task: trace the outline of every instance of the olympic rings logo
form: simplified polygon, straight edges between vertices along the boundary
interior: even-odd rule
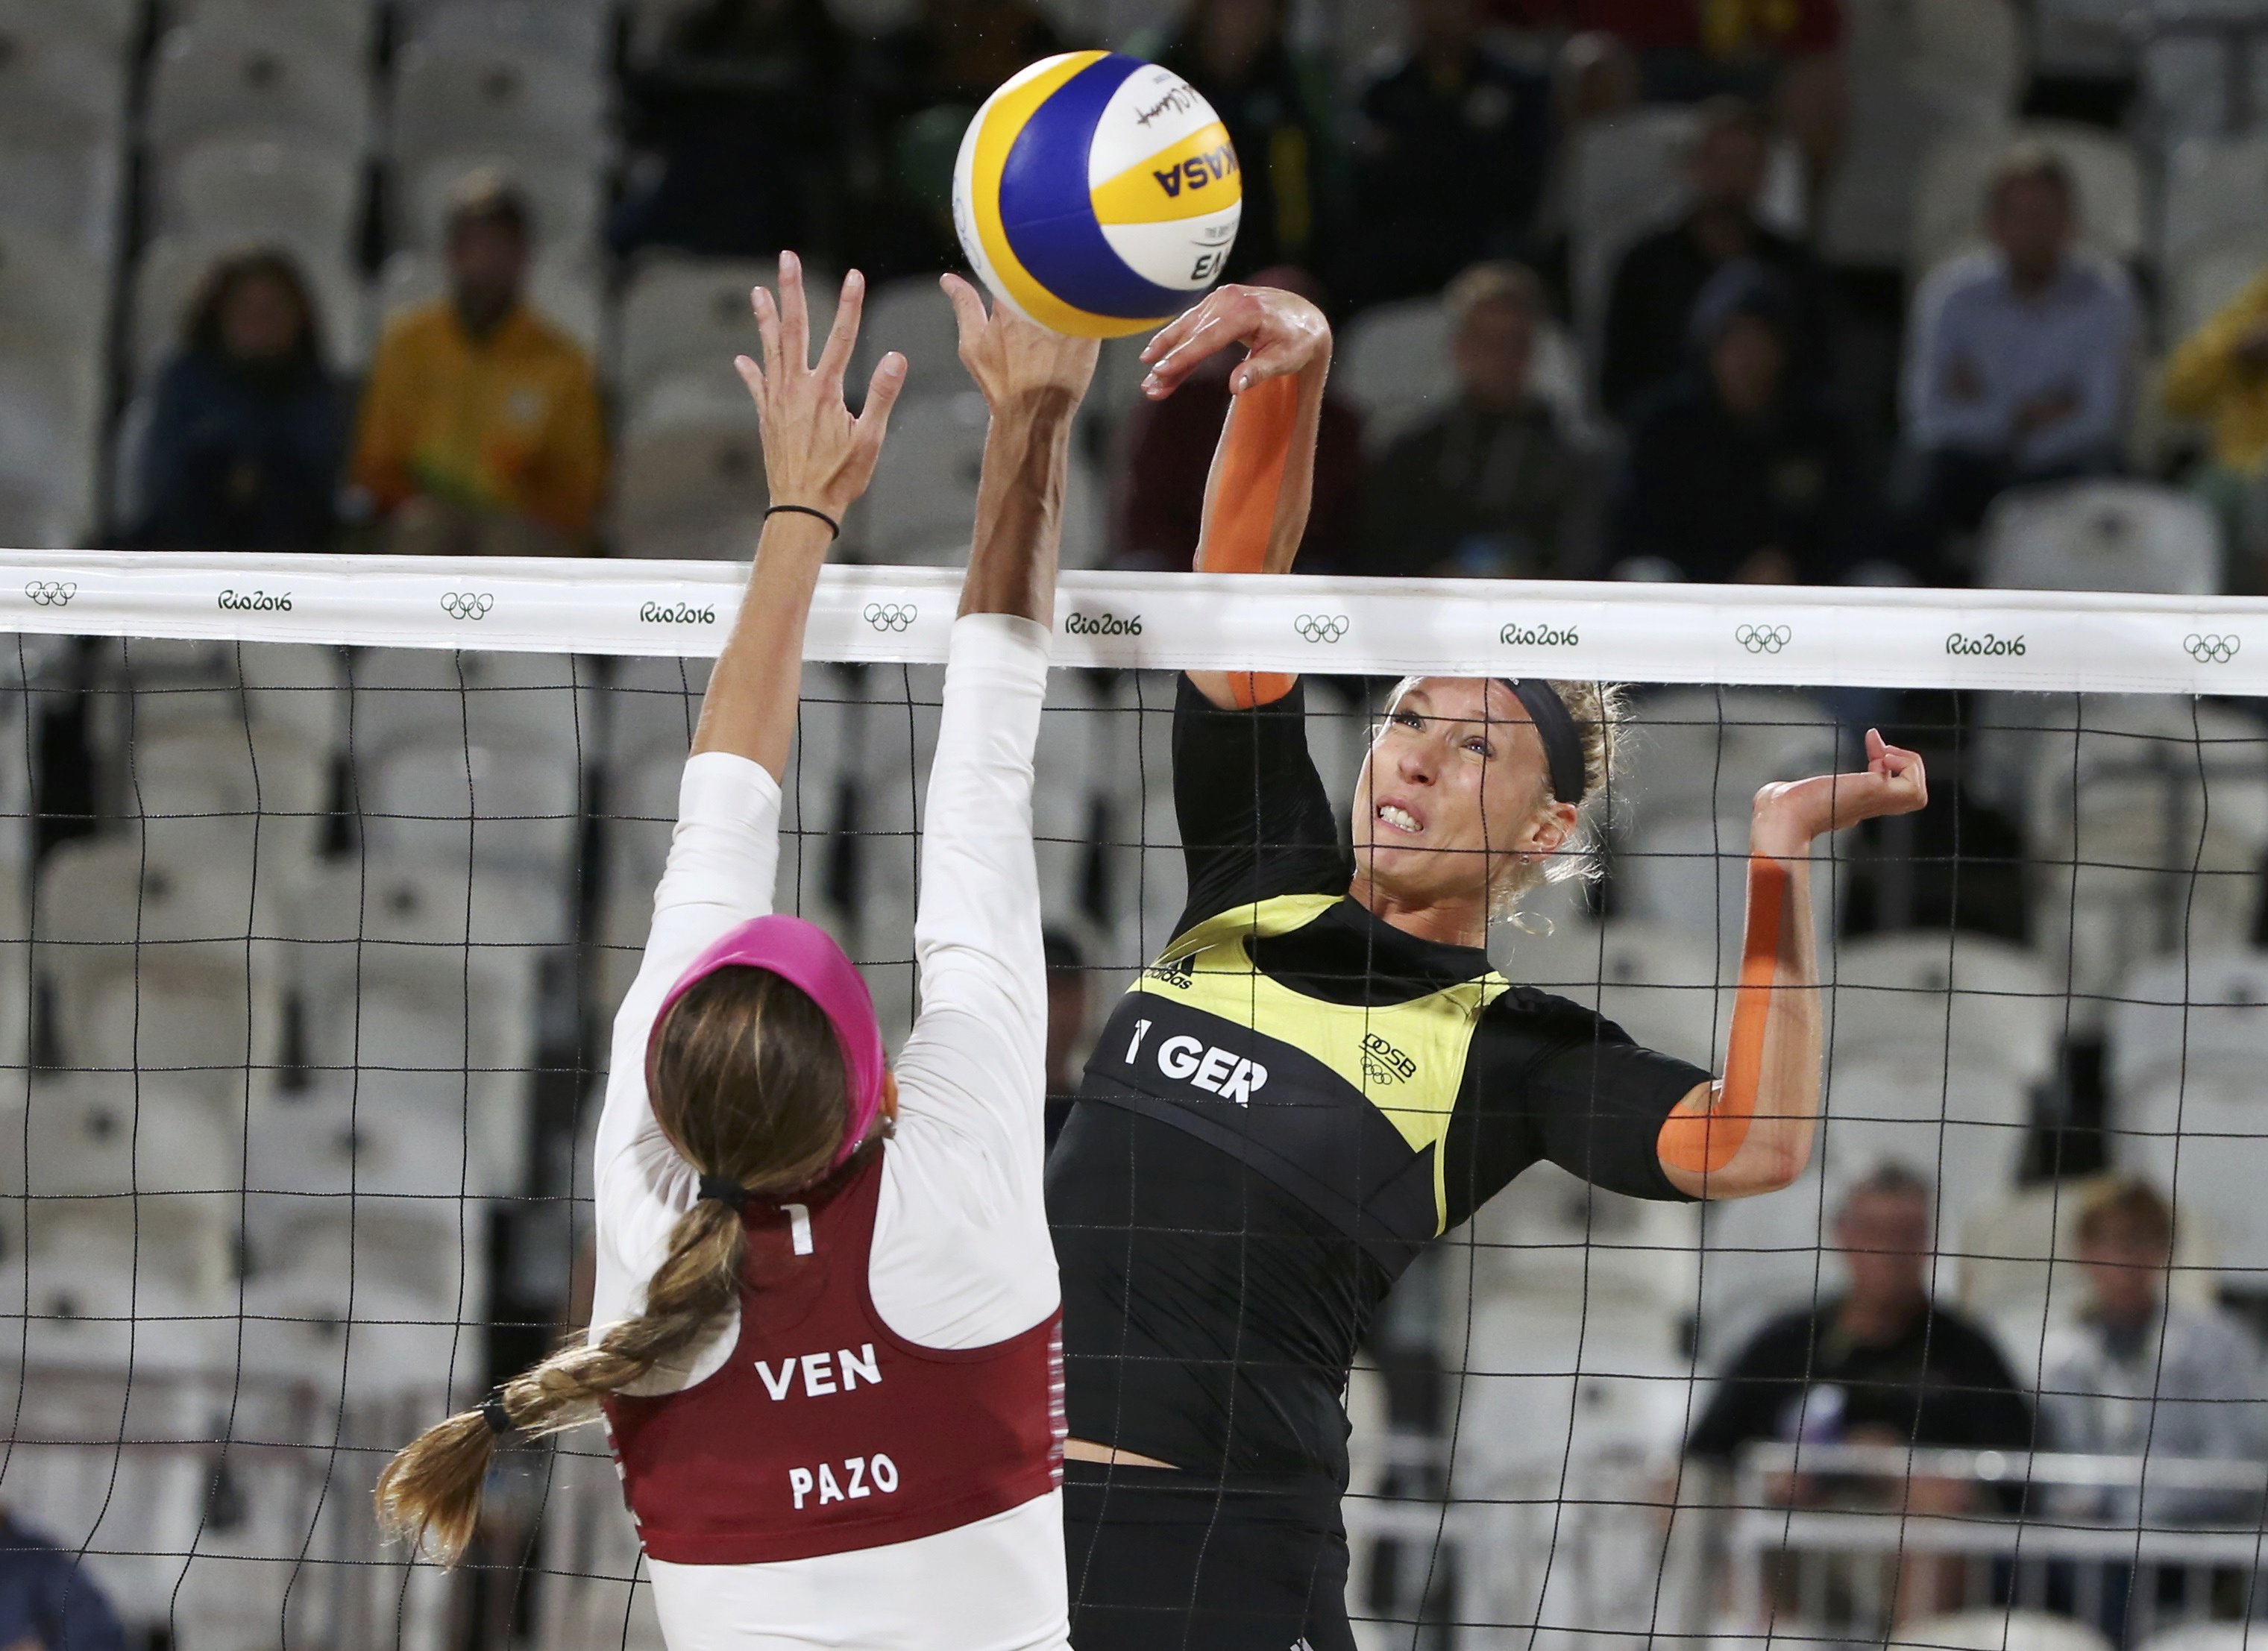
[[[494,599],[490,593],[452,593],[440,598],[441,609],[451,618],[460,621],[478,621],[482,619],[493,609]]]
[[[2241,651],[2242,638],[2233,635],[2191,634],[2184,641],[2184,649],[2199,663],[2227,664]]]
[[[1311,645],[1336,645],[1347,634],[1351,622],[1344,615],[1302,614],[1295,622],[1295,628],[1300,635]]]
[[[75,583],[34,580],[25,586],[25,593],[29,600],[38,606],[58,608],[68,606],[76,595],[77,587]]]
[[[864,611],[864,618],[867,623],[878,631],[904,632],[918,619],[918,608],[914,603],[870,603]]]
[[[1752,654],[1778,654],[1792,640],[1792,630],[1786,625],[1742,624],[1735,632],[1735,641]]]

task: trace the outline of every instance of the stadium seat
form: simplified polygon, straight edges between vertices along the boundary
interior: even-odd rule
[[[1660,927],[1679,930],[1718,952],[1719,973],[1727,980],[1736,977],[1744,939],[1747,903],[1749,817],[1746,810],[1718,815],[1666,816],[1649,808],[1627,834],[1616,853],[1616,886],[1629,916]],[[1811,886],[1817,943],[1823,953],[1836,930],[1849,880],[1831,874],[1813,877]]]
[[[952,306],[933,276],[917,276],[883,284],[873,289],[865,301],[852,381],[863,387],[883,355],[895,350],[908,359],[907,394],[951,394],[967,387],[968,380],[958,360],[958,327]]]
[[[10,540],[18,548],[73,548],[87,542],[97,513],[96,475],[99,453],[99,428],[90,409],[96,389],[83,363],[36,352],[20,365],[28,368],[23,387],[0,387],[0,490],[18,527],[40,537]]]
[[[70,5],[56,5],[50,0],[0,0],[0,35],[18,42],[58,41],[89,48],[108,57],[122,58],[133,44],[141,18],[140,0],[76,0]]]
[[[688,754],[712,664],[708,659],[658,657],[618,659],[604,696],[607,751],[610,773],[655,764],[681,763]]]
[[[752,291],[757,284],[777,290],[777,270],[772,261],[709,259],[659,253],[640,260],[623,292],[620,318],[619,380],[634,410],[647,393],[666,380],[690,375],[720,386],[738,383],[732,362],[740,354],[760,359],[762,346],[752,308]],[[819,340],[831,324],[841,281],[829,271],[806,263],[806,288],[810,302],[814,359]]]
[[[165,0],[162,7],[175,23],[194,23],[257,36],[279,36],[335,60],[342,68],[358,69],[367,62],[374,44],[380,7],[372,0]]]
[[[602,69],[611,43],[612,9],[606,0],[411,0],[404,9],[410,37],[437,50],[504,46],[556,59],[564,66],[586,70]]]
[[[397,211],[398,240],[403,247],[433,256],[442,252],[449,209],[456,190],[470,176],[490,170],[507,178],[527,197],[539,261],[554,268],[587,265],[597,250],[603,212],[600,176],[588,163],[572,157],[556,162],[534,156],[512,157],[469,153],[438,156],[420,165],[403,187]]]
[[[2018,489],[1999,496],[1986,518],[1978,584],[1988,588],[2154,593],[2200,596],[2222,589],[2222,549],[2218,526],[2209,509],[2184,490],[2140,482],[2088,480]]]
[[[2199,1620],[2161,1630],[2141,1642],[2140,1651],[2257,1651],[2264,1634],[2242,1622]]]
[[[2130,0],[2034,0],[2031,55],[2036,73],[2116,79],[2132,76],[2136,63],[2135,37],[2129,24],[2135,10]]]
[[[1940,263],[1980,240],[1985,185],[1993,168],[2013,143],[2021,139],[2043,143],[2061,158],[2074,178],[2080,237],[2086,246],[2122,263],[2140,257],[2148,243],[2141,166],[2131,144],[2095,128],[2054,122],[2028,122],[2007,130],[1955,130],[1931,145],[1920,166],[1906,269],[1917,282]]]
[[[26,1097],[5,1109],[10,1127],[0,1145],[0,1183],[11,1197],[99,1198],[166,1195],[182,1200],[167,1207],[185,1210],[200,1195],[224,1222],[243,1177],[241,1127],[236,1109],[192,1092],[168,1087],[154,1073],[79,1074],[33,1083]]]
[[[115,140],[42,142],[0,137],[0,223],[26,227],[71,247],[106,269],[114,259],[121,235],[125,172],[125,148]]]
[[[2268,237],[2257,231],[2193,247],[2167,274],[2168,291],[2163,313],[2165,338],[2169,345],[2181,343],[2268,271]]]
[[[1627,729],[1625,772],[1613,780],[1631,800],[1623,807],[1640,817],[1687,818],[1712,815],[1745,823],[1756,791],[1765,784],[1829,771],[1837,763],[1841,734],[1826,708],[1801,692],[1764,688],[1662,688],[1635,700]],[[1746,844],[1743,828],[1734,846]]]
[[[2166,956],[2143,964],[2125,978],[2112,1012],[2109,1054],[2113,1087],[2121,1090],[2169,1073],[2219,1072],[2233,1076],[2258,1072],[2268,1065],[2268,953],[2248,949]]]
[[[374,648],[360,652],[352,661],[353,733],[357,760],[406,743],[465,746],[539,752],[562,768],[581,770],[600,754],[595,672],[587,661],[556,654]]]
[[[973,391],[902,401],[894,413],[890,433],[868,492],[845,531],[870,561],[883,564],[943,564],[965,558],[970,541],[989,416],[983,397]]]
[[[145,383],[180,344],[187,310],[219,260],[245,250],[247,243],[239,237],[167,236],[158,238],[146,247],[135,277],[131,312],[132,342],[129,362],[136,379]],[[367,359],[361,284],[342,249],[316,244],[315,240],[268,236],[261,239],[291,254],[314,297],[327,359],[335,367],[351,367]]]
[[[458,866],[469,875],[498,874],[527,880],[534,888],[566,891],[575,873],[579,830],[579,770],[563,767],[549,754],[503,745],[410,744],[370,753],[358,763],[362,833],[373,849],[394,858]]]
[[[2175,272],[2201,249],[2229,240],[2258,237],[2258,214],[2247,209],[2251,202],[2268,197],[2268,132],[2228,138],[2194,136],[2176,144],[2167,157],[2162,203],[2162,227],[2158,247],[2161,267]]]
[[[357,152],[368,145],[372,120],[370,85],[361,66],[313,43],[248,25],[187,23],[171,29],[158,48],[145,128],[148,143],[161,154],[217,137],[271,138],[289,144],[313,141]]]
[[[1889,1637],[1889,1651],[2112,1651],[2110,1641],[2096,1630],[2069,1617],[2037,1610],[1980,1609],[1915,1619],[1901,1625]]]
[[[752,557],[769,494],[756,418],[742,391],[739,405],[657,405],[626,430],[617,458],[612,510],[613,530],[625,554],[685,555],[688,531],[703,534],[718,557]]]
[[[1447,312],[1437,299],[1418,299],[1378,306],[1357,314],[1346,327],[1334,386],[1362,412],[1365,446],[1378,453],[1411,427],[1450,408],[1458,392],[1451,359],[1452,328]],[[1539,333],[1532,372],[1532,389],[1572,427],[1580,428],[1588,417],[1586,369],[1572,339],[1558,324],[1547,321]]]
[[[198,1288],[180,1278],[180,1265],[192,1252],[183,1231],[161,1224],[152,1209],[100,1220],[75,1210],[68,1218],[59,1213],[78,1200],[39,1200],[31,1204],[33,1241],[21,1263],[0,1271],[0,1331],[8,1350],[7,1365],[71,1368],[87,1374],[118,1371],[152,1376],[207,1369],[227,1352],[215,1320],[232,1306],[213,1286]],[[208,1241],[199,1249],[215,1260],[225,1259],[218,1242]],[[138,1242],[132,1214],[142,1213]]]
[[[122,55],[68,35],[0,25],[0,36],[8,48],[0,54],[0,150],[118,147],[125,136],[126,70]],[[58,8],[41,8],[51,16]]]
[[[1730,981],[1720,982],[1716,959],[1706,944],[1683,932],[1618,918],[1602,925],[1586,921],[1561,923],[1547,933],[1525,933],[1501,925],[1491,935],[1492,954],[1500,971],[1514,984],[1535,988],[1596,1010],[1642,1043],[1712,1069],[1730,1022]]]
[[[1822,956],[1822,971],[1829,984],[1829,1046],[1834,1061],[1915,1062],[1929,1084],[1941,1083],[1947,1073],[1987,1070],[2024,1083],[2039,1083],[2052,1072],[2063,1028],[2064,994],[2039,955],[2007,942],[1970,933],[1913,932],[1866,936],[1842,941]]]
[[[396,60],[391,150],[398,164],[413,170],[439,157],[478,153],[583,160],[595,168],[607,157],[608,88],[593,66],[571,66],[554,56],[504,41],[410,41]]]
[[[482,1327],[425,1295],[396,1290],[367,1264],[368,1247],[358,1244],[337,1260],[324,1253],[294,1256],[282,1270],[257,1271],[243,1285],[246,1359],[262,1369],[295,1377],[336,1404],[417,1394],[439,1415],[447,1401],[477,1385]]]
[[[158,173],[158,232],[211,241],[269,242],[326,249],[331,259],[345,259],[354,252],[362,225],[364,162],[358,151],[328,150],[312,143],[229,138],[198,144],[165,158]]]
[[[233,721],[137,721],[127,749],[119,799],[121,814],[154,820],[209,814],[236,816],[239,829],[247,832],[265,825],[276,837],[270,851],[284,852],[292,838],[306,839],[297,851],[308,860],[318,851],[320,822],[329,805],[329,778],[320,754],[291,726],[239,719]]]
[[[326,763],[337,751],[345,735],[345,667],[343,649],[298,645],[243,643],[233,645],[246,708],[257,721],[284,724],[295,728]]]
[[[1640,234],[1675,215],[1685,199],[1684,158],[1696,130],[1694,110],[1684,106],[1652,106],[1587,125],[1579,129],[1570,163],[1570,221],[1573,227],[1571,274],[1578,325],[1584,336],[1595,339],[1603,325],[1609,288],[1619,254]]]

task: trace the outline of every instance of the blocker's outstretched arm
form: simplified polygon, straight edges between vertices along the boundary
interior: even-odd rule
[[[1332,350],[1331,331],[1321,311],[1311,302],[1283,290],[1233,285],[1219,289],[1155,336],[1143,355],[1152,369],[1143,388],[1154,400],[1171,394],[1202,360],[1234,343],[1249,352],[1230,378],[1233,400],[1210,475],[1196,568],[1202,572],[1278,572],[1289,571],[1303,536],[1311,504],[1318,433]],[[1191,681],[1219,706],[1268,704],[1290,691],[1294,678],[1278,674],[1191,672]]]
[[[1003,304],[988,314],[976,288],[955,275],[941,278],[959,321],[961,358],[984,396],[990,413],[971,556],[964,580],[961,615],[1006,614],[1051,627],[1074,417],[1092,380],[1099,353],[1098,341],[1066,336],[1027,321]]]
[[[808,311],[799,260],[786,252],[780,258],[778,298],[759,287],[752,296],[764,355],[761,365],[744,357],[735,363],[757,406],[771,506],[758,544],[753,571],[734,627],[713,671],[693,744],[694,753],[724,752],[746,757],[784,779],[791,749],[800,690],[804,632],[818,575],[845,511],[862,495],[872,478],[894,404],[905,382],[906,361],[894,351],[878,364],[860,416],[852,418],[843,400],[843,382],[863,310],[864,277],[855,270],[846,276],[834,322],[815,365],[811,364]]]
[[[1744,944],[1724,1075],[1687,1095],[1660,1131],[1657,1150],[1666,1175],[1679,1190],[1697,1198],[1733,1198],[1779,1190],[1800,1178],[1810,1159],[1820,1106],[1822,1025],[1809,881],[1813,845],[1818,838],[1869,818],[1914,812],[1927,805],[1926,774],[1919,755],[1889,745],[1871,729],[1867,736],[1868,767],[1862,773],[1827,775],[1764,788],[1756,799],[1751,839]]]

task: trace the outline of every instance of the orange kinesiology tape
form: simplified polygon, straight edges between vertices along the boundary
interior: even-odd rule
[[[1237,395],[1214,476],[1204,534],[1194,562],[1197,571],[1241,573],[1265,571],[1270,547],[1274,537],[1298,416],[1300,387],[1295,376],[1266,380]],[[1270,673],[1232,673],[1229,677],[1237,704],[1246,708],[1274,702],[1289,692],[1295,680],[1292,675]]]
[[[1658,1156],[1665,1165],[1703,1176],[1722,1170],[1740,1150],[1754,1121],[1764,1058],[1767,1026],[1778,964],[1792,878],[1789,867],[1777,860],[1753,855],[1749,863],[1748,919],[1724,1075],[1714,1102],[1705,1112],[1674,1112],[1658,1136]]]

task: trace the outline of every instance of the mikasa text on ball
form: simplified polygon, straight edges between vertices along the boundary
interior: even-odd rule
[[[996,298],[1040,324],[1072,335],[1109,337],[1145,330],[1176,315],[1219,277],[1234,240],[1241,209],[1241,174],[1226,130],[1207,102],[1176,73],[1122,55],[1086,50],[1047,58],[1023,70],[991,96],[972,121],[959,152],[954,190],[955,223],[966,257]]]

